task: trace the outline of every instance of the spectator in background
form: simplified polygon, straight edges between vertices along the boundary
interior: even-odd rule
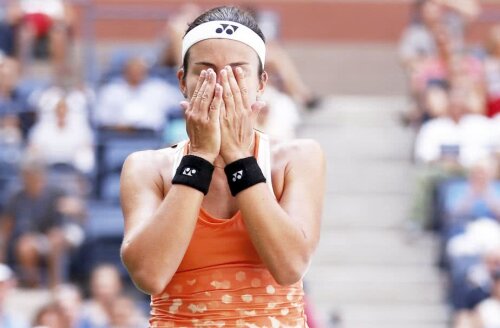
[[[484,73],[482,63],[476,58],[454,51],[456,41],[443,24],[434,26],[432,32],[434,35],[438,51],[436,55],[423,60],[421,64],[415,70],[411,78],[412,89],[416,95],[420,94],[424,91],[429,81],[450,81],[454,78],[453,74],[458,72],[472,81],[484,86]]]
[[[476,114],[470,114],[467,105],[467,100],[464,94],[455,90],[451,90],[449,96],[448,115],[430,120],[423,125],[417,136],[415,146],[415,157],[419,162],[427,164],[440,163],[452,163],[457,164],[462,167],[468,167],[479,160],[485,157],[490,156],[494,146],[493,133],[493,125],[486,117]]]
[[[299,109],[294,101],[287,95],[281,92],[273,86],[268,85],[262,99],[266,104],[265,108],[259,113],[258,122],[258,129],[269,134],[270,136],[278,138],[291,139],[295,137],[297,128],[301,121],[299,113]]]
[[[21,166],[23,184],[22,188],[11,196],[0,218],[2,247],[0,256],[2,260],[8,259],[15,262],[19,268],[21,284],[26,287],[38,287],[41,282],[40,263],[43,258],[47,261],[50,286],[56,286],[61,282],[65,271],[65,259],[73,241],[69,234],[72,230],[65,230],[65,217],[80,216],[83,207],[76,201],[72,202],[58,189],[48,185],[45,167],[40,161],[28,157]]]
[[[481,104],[484,94],[484,78],[481,62],[472,57],[465,55],[464,50],[463,31],[467,22],[471,21],[479,14],[480,8],[477,0],[461,0],[457,1],[439,0],[420,0],[415,2],[414,12],[412,24],[407,29],[403,35],[400,45],[400,57],[409,77],[411,94],[415,101],[415,107],[405,116],[405,121],[419,126],[422,122],[434,117],[427,110],[424,103],[430,82],[437,81],[448,84],[454,88],[459,80],[462,85],[465,80],[468,87],[465,91],[471,95],[471,101],[475,102],[472,108],[478,112],[483,112],[484,108]]]
[[[26,80],[23,81],[20,77],[20,62],[12,57],[0,56],[0,113],[7,116],[14,121],[17,128],[21,130],[23,139],[26,136],[27,132],[32,125],[34,120],[34,114],[31,109],[30,99],[34,92],[40,84],[30,82]]]
[[[490,327],[480,325],[477,314],[477,306],[494,294],[494,287],[497,283],[495,277],[500,269],[500,248],[496,247],[482,255],[480,261],[476,264],[465,268],[466,275],[464,280],[458,282],[457,288],[462,291],[461,297],[458,301],[463,304],[454,315],[454,328],[479,328]]]
[[[452,218],[459,218],[474,219],[484,217],[500,220],[500,190],[494,187],[495,179],[497,175],[496,168],[496,163],[490,159],[483,159],[473,165],[470,170],[467,186],[463,195],[454,202],[449,210]]]
[[[12,173],[16,170],[21,158],[24,145],[22,132],[19,118],[16,112],[9,106],[3,109],[0,103],[0,170],[5,169],[7,170],[1,173],[7,174]],[[2,77],[0,73],[0,83],[1,85]]]
[[[114,303],[119,299],[123,292],[123,288],[121,278],[117,268],[109,264],[102,264],[93,269],[90,279],[90,299],[84,303],[83,314],[84,318],[90,321],[92,327],[99,328],[105,328],[110,327]]]
[[[19,125],[19,121],[16,115],[12,113],[0,113],[0,145],[1,151],[0,162],[7,162],[13,165],[17,165],[20,160],[23,143],[22,132]]]
[[[484,62],[486,80],[488,104],[487,116],[492,117],[500,113],[500,25],[496,25],[490,30],[488,39],[486,44],[487,56]]]
[[[449,88],[448,83],[444,83],[443,81],[430,81],[430,82],[424,95],[423,104],[423,109],[430,117],[435,118],[446,117],[448,113],[449,100],[448,97]]]
[[[267,50],[265,66],[270,78],[268,84],[272,85],[279,91],[288,96],[302,108],[311,110],[320,106],[321,100],[304,82],[298,70],[298,67],[289,54],[279,41],[280,20],[278,14],[269,10],[261,10],[248,5],[245,9],[252,14],[260,27],[265,37]],[[290,116],[294,117],[294,109],[292,105]],[[271,114],[274,109],[270,106],[269,111]],[[278,136],[281,133],[277,131]],[[283,98],[280,94],[279,98]]]
[[[177,70],[182,66],[181,52],[182,44],[182,39],[184,35],[186,27],[201,13],[201,8],[193,3],[187,3],[187,4],[180,6],[176,13],[170,17],[166,23],[161,36],[161,41],[162,45],[157,65],[160,67],[168,67]]]
[[[444,12],[443,21],[452,36],[457,42],[457,51],[464,51],[464,44],[465,32],[467,25],[478,17],[481,11],[481,8],[479,0],[432,0],[439,4],[442,8]]]
[[[1,165],[8,165],[11,167],[15,166],[19,163],[23,146],[23,135],[21,127],[21,122],[19,116],[19,111],[21,108],[21,104],[17,90],[19,71],[19,66],[16,60],[0,54],[0,161]]]
[[[441,7],[436,2],[427,0],[416,0],[413,5],[411,21],[409,25],[403,33],[399,46],[399,56],[402,63],[407,72],[410,73],[416,69],[423,60],[436,55],[436,44],[431,30],[433,26],[441,23],[442,13]]]
[[[123,79],[113,81],[102,87],[98,95],[95,111],[95,119],[98,126],[103,128],[120,131],[148,130],[153,131],[159,131],[164,127],[165,123],[166,115],[169,109],[177,107],[182,97],[178,90],[172,86],[158,79],[148,78],[148,68],[145,60],[140,57],[136,56],[131,58],[125,63]]]
[[[0,9],[0,53],[9,56],[15,56],[15,34],[14,23],[16,19],[16,13],[8,6],[2,6]]]
[[[451,90],[447,94],[443,104],[439,105],[440,108],[446,108],[446,115],[441,115],[424,123],[420,129],[415,140],[414,155],[416,161],[424,165],[419,173],[418,181],[416,185],[412,215],[412,220],[425,227],[430,228],[429,223],[439,224],[430,220],[436,217],[433,206],[433,196],[437,183],[452,176],[463,175],[465,170],[478,161],[493,154],[494,138],[494,130],[492,122],[485,117],[477,114],[469,114],[466,95],[456,90]],[[438,227],[432,225],[432,229]]]
[[[148,321],[144,316],[139,310],[134,301],[131,297],[125,296],[118,296],[114,301],[111,308],[109,326],[108,324],[107,328],[142,328],[148,326]]]
[[[15,285],[15,279],[13,271],[6,265],[0,262],[0,327],[5,328],[28,328],[27,322],[24,321],[21,317],[15,316],[11,314],[6,312],[5,305],[10,292],[11,292]]]
[[[293,61],[288,52],[276,41],[271,40],[266,43],[268,51],[266,59],[266,70],[273,79],[270,80],[271,85],[273,85],[290,97],[302,107],[311,110],[320,106],[321,101],[320,97],[313,93],[310,89],[304,82],[300,74],[296,65]]]
[[[500,224],[488,218],[480,218],[466,225],[463,233],[456,235],[448,241],[446,249],[449,263],[449,280],[451,302],[456,320],[460,322],[461,317],[465,315],[484,299],[487,298],[491,290],[491,281],[490,274],[497,266],[500,247]]]
[[[25,67],[33,53],[33,49],[43,49],[38,51],[38,55],[43,57],[47,51],[50,55],[54,69],[54,78],[61,79],[67,76],[68,72],[67,60],[69,59],[68,52],[68,47],[70,44],[74,22],[74,14],[71,6],[64,0],[18,0],[9,7],[10,21],[17,31],[17,42],[19,57]],[[44,42],[48,43],[46,44],[47,50],[43,50]]]
[[[500,225],[498,221],[500,217],[500,191],[494,184],[496,167],[494,161],[490,159],[483,159],[471,167],[467,184],[462,188],[458,188],[453,192],[449,194],[447,213],[446,228],[442,237],[446,245],[450,270],[452,303],[457,312],[458,322],[465,311],[470,310],[488,295],[491,286],[489,276],[500,262],[499,252],[500,240]],[[474,264],[476,258],[484,256],[484,261],[478,265]]]
[[[67,328],[96,328],[91,325],[89,318],[83,318],[82,296],[80,291],[78,287],[74,285],[68,284],[64,284],[56,287],[54,293],[55,304],[60,308],[65,319],[68,324]]]
[[[500,266],[492,274],[492,280],[491,297],[483,301],[476,307],[475,312],[475,319],[476,323],[474,328],[493,328],[500,327]]]
[[[50,303],[42,307],[36,314],[35,318],[33,322],[33,328],[66,328],[70,326],[66,319],[62,310],[58,305],[54,303]]]
[[[11,57],[9,57],[0,53],[0,110],[4,111],[8,109],[12,111],[19,110],[19,103],[17,88],[19,80],[20,68],[18,61]]]
[[[39,118],[37,122],[29,133],[28,142],[28,152],[43,160],[47,165],[51,166],[59,164],[64,164],[70,166],[83,173],[91,173],[94,167],[95,161],[95,157],[93,145],[93,134],[87,116],[81,114],[82,110],[70,95],[67,95],[63,94],[56,95],[51,99],[46,101],[45,108],[45,112],[40,113]]]
[[[404,32],[400,42],[399,53],[402,62],[405,68],[410,72],[416,68],[422,60],[437,54],[435,35],[435,30],[441,25],[443,25],[454,41],[453,48],[454,53],[463,51],[463,36],[466,23],[472,21],[479,15],[480,7],[477,0],[416,0],[413,5],[411,21],[409,25]]]

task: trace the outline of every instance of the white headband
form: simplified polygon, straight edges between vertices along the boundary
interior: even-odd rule
[[[230,21],[210,21],[197,26],[187,33],[183,39],[182,48],[182,60],[184,63],[184,58],[187,52],[194,44],[207,39],[228,39],[241,42],[249,46],[255,50],[261,61],[263,68],[265,62],[266,48],[264,42],[259,35],[249,28],[241,24]]]

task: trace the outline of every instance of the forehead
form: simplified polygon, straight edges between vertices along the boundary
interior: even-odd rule
[[[221,67],[234,63],[245,62],[254,65],[258,65],[258,56],[254,49],[243,43],[238,41],[226,39],[207,39],[194,44],[190,49],[189,59],[191,63],[204,62],[208,62]]]

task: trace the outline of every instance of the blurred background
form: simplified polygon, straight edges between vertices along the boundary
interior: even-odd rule
[[[176,73],[180,60],[180,41],[187,26],[202,10],[221,4],[236,4],[253,12],[268,40],[267,70],[272,78],[264,98],[268,105],[259,118],[259,128],[278,138],[308,137],[320,141],[328,159],[328,177],[321,241],[305,281],[310,327],[361,328],[500,327],[500,184],[499,179],[500,125],[500,2],[493,0],[373,0],[249,1],[83,0],[0,0],[0,264],[0,327],[146,327],[149,298],[136,291],[118,257],[123,227],[119,198],[119,175],[125,157],[133,151],[169,146],[186,137]]]

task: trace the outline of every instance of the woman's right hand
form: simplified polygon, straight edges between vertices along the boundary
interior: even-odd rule
[[[201,157],[213,164],[220,151],[221,137],[219,118],[220,108],[222,104],[222,86],[216,82],[216,73],[211,69],[201,72],[194,92],[190,102],[184,101],[180,103],[185,112],[187,133],[190,141],[189,154]]]

